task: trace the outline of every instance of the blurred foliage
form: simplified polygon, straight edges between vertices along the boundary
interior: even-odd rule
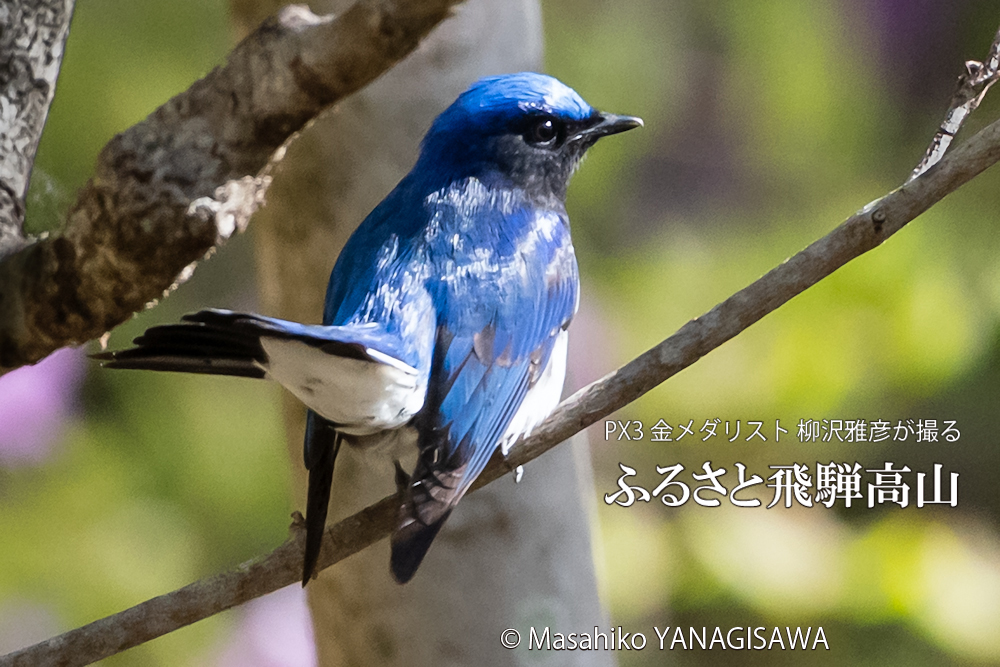
[[[947,199],[877,250],[858,259],[618,415],[646,422],[779,420],[791,433],[779,443],[606,443],[594,433],[598,497],[615,488],[619,461],[651,474],[654,465],[742,462],[761,475],[769,465],[837,459],[877,465],[892,459],[926,471],[935,461],[962,473],[960,508],[908,510],[774,510],[599,506],[603,583],[614,623],[631,627],[823,625],[833,650],[810,653],[809,664],[1000,664],[1000,501],[993,482],[1000,460],[991,423],[1000,389],[1000,237],[993,230],[1000,174],[994,169]],[[997,24],[995,5],[984,0],[839,0],[698,3],[694,0],[544,0],[549,69],[599,108],[643,116],[647,128],[601,144],[574,179],[569,201],[589,311],[574,371],[577,386],[635,356],[829,230],[861,206],[902,183],[938,126],[963,60],[983,57]],[[244,380],[93,371],[87,378],[79,410],[56,454],[43,466],[0,471],[0,650],[39,640],[249,559],[283,541],[291,508],[277,388]],[[232,44],[224,2],[125,3],[91,0],[77,7],[58,92],[32,181],[28,218],[34,231],[53,229],[107,141],[220,62]],[[172,297],[114,332],[112,343],[119,346],[146,327],[202,306],[253,308],[252,262],[245,239],[236,239]],[[794,425],[801,419],[958,419],[963,438],[955,444],[795,444]],[[223,614],[108,661],[112,664],[203,664],[234,620]],[[799,664],[797,653],[671,652],[677,664]],[[1000,114],[996,92],[971,120],[965,136]],[[651,649],[619,656],[623,665],[660,664],[664,656]]]
[[[646,626],[824,625],[833,650],[808,657],[809,664],[1000,664],[1000,539],[996,533],[1000,508],[993,478],[1000,465],[992,427],[1000,386],[998,359],[997,236],[993,229],[1000,175],[994,170],[933,209],[877,250],[853,262],[617,415],[645,422],[647,443],[604,443],[603,427],[594,437],[599,492],[615,491],[619,461],[637,469],[650,490],[660,479],[653,467],[678,463],[697,473],[705,461],[731,470],[737,460],[767,479],[769,465],[845,461],[873,467],[890,460],[929,472],[936,461],[961,474],[959,509],[829,510],[823,507],[797,511],[697,507],[601,507],[606,592],[615,622],[636,629]],[[598,313],[585,356],[614,354],[602,371],[631,359],[825,233],[864,204],[902,183],[939,124],[964,59],[983,58],[996,28],[995,6],[984,2],[935,3],[871,0],[831,3],[773,0],[766,3],[612,2],[547,2],[549,67],[603,107],[646,117],[647,128],[599,146],[572,186],[569,203],[586,289]],[[963,438],[953,443],[798,444],[794,425],[804,419],[958,419]],[[769,444],[693,439],[678,443],[648,443],[649,427],[662,417],[670,424],[764,420]],[[678,664],[800,664],[800,655],[718,651],[672,653]],[[970,121],[966,136],[998,115],[995,97]],[[623,665],[660,664],[661,654],[649,651],[619,656]],[[772,440],[776,418],[791,432],[778,444]]]

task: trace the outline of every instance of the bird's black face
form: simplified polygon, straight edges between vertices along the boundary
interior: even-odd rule
[[[595,112],[585,119],[569,119],[543,112],[529,112],[518,117],[506,127],[504,132],[483,143],[487,145],[486,153],[492,157],[500,171],[513,181],[513,185],[541,197],[555,197],[563,201],[569,180],[586,151],[600,138],[642,126],[641,118]]]

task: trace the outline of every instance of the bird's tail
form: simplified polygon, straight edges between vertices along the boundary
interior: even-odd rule
[[[183,323],[152,327],[133,341],[135,347],[120,351],[95,354],[91,357],[102,361],[104,367],[115,368],[172,371],[263,378],[265,373],[259,364],[267,359],[260,343],[261,327],[255,316],[223,310],[205,310],[183,316]]]
[[[335,460],[340,446],[340,439],[332,423],[310,410],[308,414],[305,441],[305,465],[309,472],[306,515],[306,542],[304,554],[302,583],[303,587],[312,579],[320,552],[327,518]]]
[[[401,523],[391,538],[391,572],[398,583],[405,584],[413,577],[438,533],[451,512],[451,508],[447,508],[432,524],[426,525],[415,519],[411,519],[408,523]]]
[[[411,482],[404,491],[397,527],[391,539],[391,571],[397,582],[403,585],[413,577],[438,533],[467,488],[462,482],[466,466],[462,466],[456,469],[434,470],[420,461]]]

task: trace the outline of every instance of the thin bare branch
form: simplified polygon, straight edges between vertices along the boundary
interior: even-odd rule
[[[987,57],[983,62],[971,60],[965,62],[965,71],[958,79],[956,91],[953,96],[944,120],[932,140],[923,158],[911,174],[909,180],[913,180],[935,164],[944,156],[964,122],[976,109],[990,88],[1000,77],[1000,30],[998,30]]]
[[[238,229],[242,229],[261,201],[271,178],[261,172],[284,142],[327,107],[370,82],[409,53],[461,0],[361,0],[336,18],[316,16],[303,6],[288,6],[235,47],[227,62],[155,111],[147,119],[114,138],[101,153],[93,176],[69,211],[64,233],[34,242],[0,261],[0,373],[37,361],[58,348],[97,338],[190,276],[195,262]]]
[[[621,368],[572,395],[528,438],[514,447],[506,461],[496,455],[475,483],[474,490],[533,460],[566,439],[631,402],[685,368],[839,268],[877,246],[924,211],[1000,160],[1000,121],[996,121],[922,175],[864,208],[829,233],[700,317],[690,321],[670,337]],[[298,581],[302,558],[301,531],[295,522],[290,539],[269,554],[236,569],[190,585],[23,650],[0,657],[0,667],[44,664],[63,666],[88,664]],[[396,497],[388,497],[327,529],[318,568],[325,569],[389,535],[394,527],[398,503]]]
[[[0,136],[0,258],[23,247],[28,241],[23,235],[26,194],[37,148],[55,90],[74,5],[73,0],[28,0],[0,5]]]

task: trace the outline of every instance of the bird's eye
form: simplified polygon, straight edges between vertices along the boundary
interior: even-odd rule
[[[551,147],[556,141],[560,134],[560,124],[554,119],[550,117],[543,117],[535,121],[531,126],[526,134],[525,139],[531,144],[546,147]]]

